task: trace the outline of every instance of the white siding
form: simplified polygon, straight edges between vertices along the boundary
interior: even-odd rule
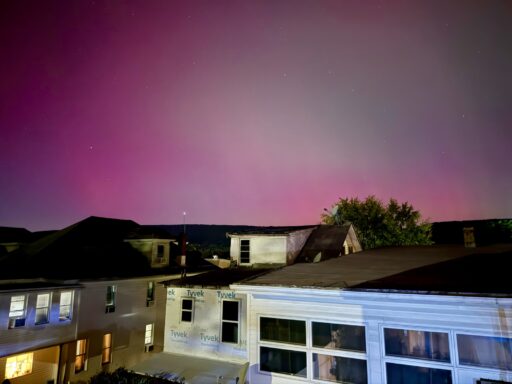
[[[240,264],[240,240],[250,240],[250,265],[267,264],[276,264],[285,265],[287,262],[287,236],[283,235],[284,236],[249,236],[231,237],[231,258]]]
[[[91,376],[102,370],[101,357],[103,334],[112,332],[112,361],[108,369],[113,370],[119,367],[130,367],[148,357],[150,353],[144,353],[144,336],[146,324],[154,324],[155,333],[154,338],[154,351],[161,351],[163,347],[162,331],[163,327],[163,319],[161,313],[165,312],[165,289],[162,285],[157,283],[158,279],[162,280],[162,277],[147,277],[119,280],[107,280],[99,282],[83,282],[84,287],[80,304],[80,316],[77,333],[77,339],[88,339],[88,362],[86,371],[75,374],[72,366],[70,372],[70,380],[86,380]],[[116,307],[114,312],[105,314],[107,285],[116,285]],[[155,281],[155,304],[148,307],[146,303],[148,281]]]
[[[272,383],[297,383],[305,380],[286,375],[261,373],[258,368],[259,330],[259,320],[260,316],[305,320],[310,330],[312,321],[366,325],[368,384],[386,383],[385,363],[407,361],[420,365],[417,360],[386,357],[384,353],[383,327],[389,327],[444,332],[449,334],[451,363],[423,363],[432,367],[453,370],[453,384],[475,383],[475,379],[484,378],[507,380],[512,380],[512,372],[489,369],[477,369],[469,367],[461,367],[458,363],[455,337],[458,332],[478,335],[512,337],[512,299],[479,298],[424,295],[386,294],[327,290],[248,287],[233,288],[241,293],[253,292],[248,299],[250,305],[248,323],[248,337],[251,383],[266,383],[272,378]],[[307,352],[308,365],[311,365],[312,354],[311,341],[308,340]],[[310,378],[312,370],[308,366]]]
[[[74,291],[73,309],[71,321],[59,321],[59,311],[60,289],[29,291],[16,291],[4,292],[0,294],[0,356],[5,356],[18,353],[55,345],[74,340],[76,336],[76,332],[78,312],[78,305],[80,293],[79,289],[70,288],[65,291],[71,290]],[[26,317],[25,326],[8,329],[10,301],[12,295],[22,295],[26,295]],[[37,295],[41,293],[51,293],[51,303],[49,313],[49,323],[37,325],[35,325],[35,311]]]

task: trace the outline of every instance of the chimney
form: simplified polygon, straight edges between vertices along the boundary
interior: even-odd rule
[[[465,227],[463,228],[464,242],[464,246],[467,248],[475,248],[476,246],[474,232],[474,227]]]

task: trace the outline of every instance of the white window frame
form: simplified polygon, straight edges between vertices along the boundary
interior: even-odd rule
[[[294,380],[308,382],[333,383],[333,381],[329,381],[313,378],[313,354],[317,354],[356,359],[366,361],[366,365],[368,384],[371,382],[369,366],[368,325],[364,322],[359,322],[341,321],[338,319],[315,318],[315,319],[301,317],[281,315],[277,316],[274,314],[257,314],[257,349],[258,373],[263,375],[274,376],[290,380],[291,376]],[[320,323],[325,323],[346,325],[361,326],[365,328],[365,352],[331,349],[333,350],[313,346],[312,322]],[[306,353],[306,377],[295,376],[291,374],[263,371],[260,364],[261,360],[261,352],[260,347],[265,347]],[[262,340],[260,326],[262,317],[276,319],[301,321],[305,322],[306,341],[305,345],[301,345],[283,342]]]
[[[451,331],[443,328],[438,328],[427,326],[391,323],[389,324],[379,324],[379,332],[381,348],[381,364],[384,383],[387,383],[387,374],[386,363],[389,363],[434,369],[447,370],[451,372],[452,382],[453,384],[457,381],[454,360],[455,356],[454,351],[453,339],[451,335]],[[394,356],[386,355],[385,348],[385,339],[384,328],[400,329],[404,330],[443,333],[448,334],[448,345],[450,356],[450,362],[444,362],[404,356]]]
[[[245,239],[240,239],[239,249],[240,259],[240,264],[251,264],[251,239],[249,238],[243,238]],[[243,245],[242,244],[243,241],[247,241],[248,243],[248,250],[242,250]],[[247,253],[247,261],[243,261],[242,258],[242,252]]]
[[[476,336],[493,338],[495,337],[512,339],[512,335],[494,334],[478,332],[459,331],[455,330],[453,332],[453,347],[456,353],[454,356],[454,366],[458,369],[463,369],[478,370],[483,372],[488,371],[499,374],[504,371],[512,372],[497,368],[487,367],[472,365],[460,364],[459,361],[460,360],[458,346],[457,336],[459,335]]]
[[[155,287],[156,289],[155,282],[153,281],[149,281],[147,282],[146,299],[146,306],[148,307],[153,305],[155,300]],[[151,296],[150,294],[151,292]]]
[[[180,315],[179,321],[180,323],[187,324],[193,324],[194,322],[194,318],[195,302],[194,298],[190,297],[182,297],[181,299],[179,317]],[[192,303],[192,307],[189,311],[189,309],[184,309],[183,306],[183,301],[186,300],[190,300]],[[182,320],[183,316],[182,315],[184,311],[186,312],[190,312],[191,314],[191,319],[190,321]]]
[[[105,300],[105,313],[111,313],[115,312],[116,308],[116,304],[117,286],[113,284],[107,286],[107,290]],[[109,291],[110,293],[110,301],[109,298]]]
[[[146,347],[153,346],[154,342],[154,323],[148,323],[150,324],[146,324],[145,329],[144,340],[144,344]]]
[[[15,295],[11,296],[9,311],[9,322],[8,327],[9,329],[21,327],[25,325],[27,310],[27,296],[29,295],[23,294]],[[19,309],[20,304],[23,306]]]
[[[228,299],[220,301],[222,302],[221,311],[221,342],[224,343],[233,344],[237,344],[237,346],[240,342],[240,337],[241,331],[240,327],[241,307],[241,301],[239,300],[226,300]],[[222,326],[224,322],[228,323],[237,324],[237,338],[236,342],[228,341],[223,341],[222,338],[223,340]],[[238,305],[237,321],[229,320],[225,320],[224,317],[224,302],[236,302]]]
[[[50,319],[50,311],[49,311],[51,304],[52,297],[51,293],[47,292],[49,293],[43,293],[37,294],[36,298],[36,302],[35,319],[34,321],[35,325],[40,325],[49,323]],[[43,296],[47,296],[48,297],[46,305],[42,305],[40,306],[39,302],[39,298]],[[45,321],[37,321],[38,311],[39,311],[43,312],[45,317]]]
[[[65,290],[67,291],[62,291],[60,292],[59,303],[59,321],[68,321],[72,319],[73,302],[74,296],[74,291],[70,290]],[[63,303],[63,295],[65,294],[69,294],[69,304]]]

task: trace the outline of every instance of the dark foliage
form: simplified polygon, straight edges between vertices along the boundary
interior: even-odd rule
[[[119,368],[113,372],[101,372],[94,376],[90,379],[89,384],[182,384],[184,383],[183,379],[174,379],[162,377],[158,377],[142,375],[131,371],[126,370],[125,368]]]

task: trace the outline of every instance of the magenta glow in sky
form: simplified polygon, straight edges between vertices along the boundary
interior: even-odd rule
[[[0,12],[0,225],[25,227],[32,230],[61,228],[90,215],[132,219],[142,224],[181,223],[184,210],[189,223],[283,225],[318,223],[323,208],[328,208],[340,197],[370,196],[411,202],[430,221],[512,217],[512,22],[512,1],[499,1],[283,1],[142,1],[1,2]]]

